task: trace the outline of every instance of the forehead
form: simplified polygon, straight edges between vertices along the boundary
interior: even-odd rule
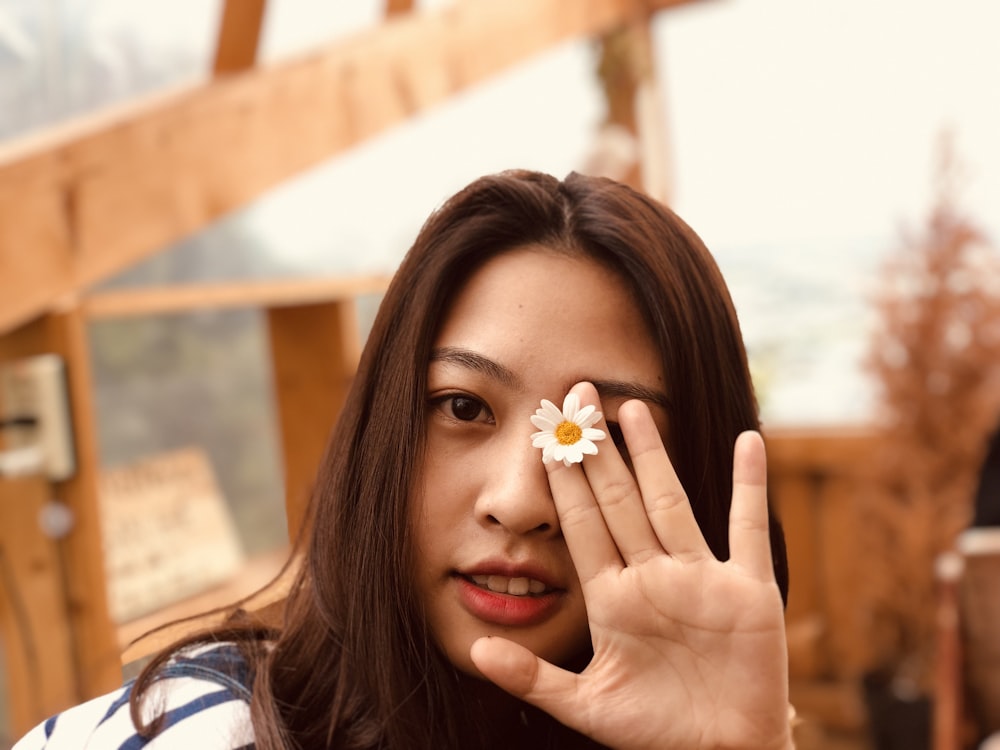
[[[650,387],[663,384],[662,361],[628,285],[618,275],[588,256],[567,254],[540,246],[525,246],[497,255],[473,274],[455,298],[439,332],[435,347],[459,347],[479,352],[519,372],[528,382],[564,378],[572,381],[605,377],[646,381]]]

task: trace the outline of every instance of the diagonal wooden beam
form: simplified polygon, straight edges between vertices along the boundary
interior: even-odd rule
[[[42,312],[64,295],[73,295],[253,200],[277,184],[503,70],[565,40],[601,34],[641,15],[688,2],[679,0],[478,0],[423,14],[407,14],[308,57],[221,78],[101,118],[99,124],[75,124],[73,135],[53,137],[47,144],[0,147],[0,334]]]
[[[213,66],[215,75],[237,72],[251,68],[256,60],[260,35],[263,24],[267,0],[226,0],[222,11]]]
[[[392,16],[410,12],[413,10],[413,0],[387,0],[386,5],[385,12],[387,16]]]

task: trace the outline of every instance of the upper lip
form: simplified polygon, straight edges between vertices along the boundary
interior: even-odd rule
[[[511,578],[525,578],[532,579],[542,582],[548,589],[559,589],[566,588],[558,583],[552,574],[540,565],[530,562],[519,563],[508,560],[497,560],[485,560],[477,563],[472,566],[455,571],[460,575],[468,577],[479,575],[493,575]]]

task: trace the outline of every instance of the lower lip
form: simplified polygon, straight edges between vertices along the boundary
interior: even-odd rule
[[[536,596],[517,596],[494,592],[476,585],[462,576],[456,576],[461,603],[468,612],[482,621],[496,625],[517,627],[538,624],[553,615],[560,603],[560,595],[558,591]]]

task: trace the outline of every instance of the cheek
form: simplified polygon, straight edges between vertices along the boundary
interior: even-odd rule
[[[429,573],[428,569],[449,547],[448,542],[450,535],[472,512],[469,489],[462,482],[468,482],[468,472],[463,472],[455,461],[428,459],[425,462],[410,501],[410,528],[416,555],[416,576],[423,578]]]

